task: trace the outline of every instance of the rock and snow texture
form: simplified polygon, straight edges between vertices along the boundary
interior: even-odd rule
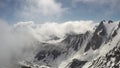
[[[62,39],[55,36],[51,38],[54,39],[54,42],[50,41],[51,40],[50,38],[48,42],[41,42],[37,45],[40,45],[38,46],[34,56],[33,60],[30,61],[28,60],[23,63],[20,64],[24,67],[21,68],[120,68],[120,33],[120,23],[118,22],[109,21],[105,21],[103,20],[91,31],[87,31],[83,33],[67,33]],[[24,65],[27,63],[29,65]],[[56,41],[58,42],[55,42]]]
[[[120,58],[119,60],[120,56],[120,25],[119,27],[120,23],[109,23],[111,24],[106,24],[106,28],[108,32],[109,33],[106,41],[104,41],[106,42],[101,45],[103,45],[99,50],[99,55],[91,61],[86,64],[85,64],[83,68],[120,68]]]
[[[65,38],[63,38],[65,34],[70,33],[75,33],[80,34],[78,33],[83,33],[87,30],[92,30],[91,26],[92,28],[94,23],[93,21],[72,21],[60,23],[51,22],[45,23],[41,23],[37,24],[31,21],[29,22],[20,22],[13,24],[9,24],[6,22],[0,20],[0,68],[18,68],[19,64],[18,65],[18,61],[27,60],[32,61],[32,58],[33,60],[35,56],[38,52],[38,50],[42,47],[37,47],[43,45],[40,43],[47,43],[45,42],[49,43],[54,44],[52,43],[57,43],[64,39]],[[36,52],[36,48],[38,49]]]

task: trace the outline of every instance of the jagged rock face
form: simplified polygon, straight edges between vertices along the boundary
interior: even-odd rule
[[[39,61],[44,59],[48,57],[49,57],[54,60],[55,59],[62,54],[66,53],[65,52],[64,49],[61,48],[53,45],[54,46],[51,45],[49,45],[42,48],[46,48],[41,50],[36,54],[35,59],[37,59]]]
[[[23,66],[20,68],[30,68],[32,67]]]
[[[120,23],[119,21],[118,27],[120,28]]]
[[[104,56],[101,56],[92,62],[92,64],[88,67],[91,68],[120,68],[120,43],[119,45],[120,42],[120,41],[119,41],[117,46],[115,47],[111,50]]]
[[[111,20],[108,21],[109,24],[114,22]]]
[[[81,61],[77,59],[73,59],[73,61],[71,63],[69,67],[72,68],[82,68],[82,66],[88,61]]]
[[[94,33],[91,39],[88,43],[86,49],[85,47],[85,52],[89,50],[91,48],[94,50],[99,48],[101,45],[104,39],[107,34],[106,29],[103,23],[103,21],[102,21],[97,28]]]
[[[44,43],[45,46],[41,47],[39,51],[35,56],[34,58],[34,62],[40,64],[47,66],[49,66],[47,68],[51,67],[52,65],[53,68],[57,68],[57,64],[58,64],[63,60],[65,59],[63,59],[59,60],[60,56],[65,56],[67,52],[66,51],[64,48],[60,47],[60,45],[51,44],[45,43],[47,44]],[[53,67],[54,66],[56,67]],[[45,66],[45,68],[46,68],[46,67]]]
[[[115,37],[117,34],[117,30],[115,30],[112,35],[112,37]]]
[[[68,48],[72,48],[76,51],[80,48],[83,43],[87,38],[89,35],[89,31],[88,31],[84,34],[80,34],[74,35],[76,34],[72,35],[68,35],[62,42],[66,44],[67,44],[67,48],[70,49]]]
[[[112,40],[118,33],[118,31],[120,27],[119,28],[120,22],[117,27],[111,34],[111,37],[110,35],[106,42],[108,42],[112,41]]]
[[[47,53],[46,51],[40,51],[35,57],[37,60],[41,60],[45,58]]]
[[[46,57],[51,56],[49,55],[54,56],[50,58],[56,59],[59,55],[60,56],[62,52],[58,50],[54,49],[55,50],[49,50],[51,51],[47,50],[49,51],[44,50],[40,51],[35,57],[36,59],[40,61],[41,60],[45,58]]]

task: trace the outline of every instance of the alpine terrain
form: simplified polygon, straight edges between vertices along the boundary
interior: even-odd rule
[[[92,31],[86,31],[85,33],[81,33],[77,34],[73,32],[68,33],[63,37],[65,38],[60,38],[55,35],[54,35],[50,37],[52,39],[47,40],[43,42],[44,41],[37,41],[35,45],[36,45],[36,51],[35,49],[33,56],[32,54],[32,58],[21,61],[19,61],[19,64],[21,68],[120,68],[120,22],[114,22],[110,20],[108,21],[103,20],[98,24],[96,24],[96,25]]]

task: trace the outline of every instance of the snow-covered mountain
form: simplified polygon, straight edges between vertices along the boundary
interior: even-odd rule
[[[114,22],[110,20],[108,21],[102,20],[99,24],[94,27],[93,31],[87,31],[84,33],[77,34],[75,33],[69,33],[64,36],[64,38],[60,38],[56,36],[52,36],[51,39],[48,40],[44,42],[37,42],[37,47],[35,51],[34,56],[31,60],[24,60],[19,62],[21,68],[120,68],[120,32],[120,22]]]

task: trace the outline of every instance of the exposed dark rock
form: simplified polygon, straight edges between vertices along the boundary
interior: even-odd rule
[[[117,30],[115,30],[112,35],[112,37],[115,37],[117,34]]]
[[[112,41],[112,39],[119,33],[117,33],[119,29],[119,23],[117,29],[115,29],[109,37],[106,42]]]
[[[32,67],[22,66],[20,67],[23,68],[30,68]]]
[[[114,22],[111,20],[108,21],[109,24]]]
[[[99,48],[103,41],[105,36],[107,35],[106,29],[103,22],[105,21],[101,21],[101,22],[95,31],[91,39],[88,43],[85,49],[85,52],[89,50],[90,48],[90,47],[94,50]]]
[[[40,61],[41,60],[42,60],[49,56],[52,58],[50,59],[55,59],[62,54],[66,53],[65,52],[64,49],[61,48],[53,45],[46,45],[48,46],[43,46],[45,47],[41,48],[43,50],[41,50],[36,54],[35,58]]]
[[[120,28],[120,23],[119,21],[118,27]]]
[[[115,46],[117,47],[115,47],[106,54],[105,56],[101,56],[92,62],[91,66],[88,67],[90,68],[102,68],[100,67],[105,68],[119,68],[120,64],[119,61],[120,63],[120,48],[119,44],[120,42],[117,42],[119,43]],[[110,59],[112,59],[116,60],[114,61]]]
[[[85,41],[86,40],[90,33],[89,32],[88,30],[85,34],[76,34],[68,35],[62,42],[66,44],[68,44],[67,48],[72,48],[76,51],[80,48],[84,40]]]
[[[34,57],[38,59],[36,60],[41,60],[45,58],[47,53],[46,51],[41,51]]]
[[[57,50],[53,50],[52,52],[53,58],[54,59],[58,57],[61,53],[61,52]]]
[[[102,20],[101,22],[106,22],[106,20]]]
[[[45,50],[41,51],[34,57],[38,60],[41,60],[45,58],[46,57],[50,56],[51,54],[53,57],[53,59],[57,58],[60,54],[61,56],[62,51],[56,50],[57,49],[48,51]],[[51,58],[52,58],[52,57],[51,56]]]
[[[72,64],[71,62],[70,68],[82,68],[82,66],[88,61],[80,61],[77,59],[73,59]]]
[[[108,34],[106,33],[106,29],[103,22],[105,21],[101,21],[99,25],[96,30],[95,29],[94,35],[98,34],[98,32],[101,32],[99,31],[103,32],[99,35],[105,36],[104,35]]]

